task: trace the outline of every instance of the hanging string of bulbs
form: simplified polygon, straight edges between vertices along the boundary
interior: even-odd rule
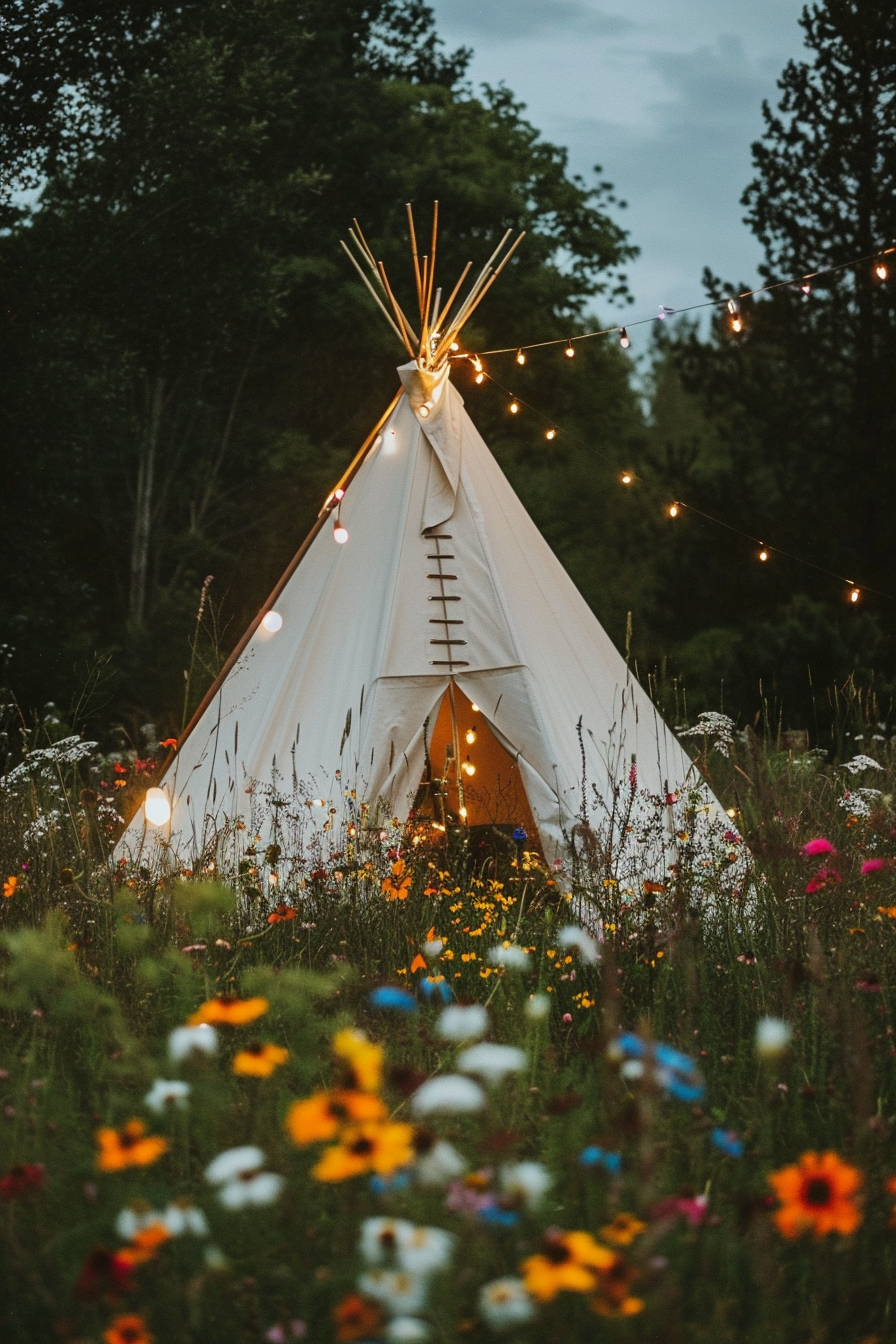
[[[852,605],[859,603],[863,594],[873,594],[891,601],[896,601],[893,595],[868,584],[860,583],[838,572],[820,565],[784,548],[766,543],[754,535],[679,498],[665,507],[665,514],[671,520],[679,519],[686,510],[712,524],[739,536],[757,548],[754,553],[759,562],[767,564],[774,554],[834,579],[846,587],[846,600]],[[560,432],[558,424],[530,403],[511,392],[486,371],[479,356],[471,354],[468,358],[474,370],[474,384],[481,385],[487,381],[509,399],[507,409],[516,416],[523,407],[546,426],[545,437],[549,442],[555,440]],[[623,468],[618,474],[618,480],[623,487],[633,487],[639,479],[633,470]],[[594,453],[594,447],[574,431],[563,429],[563,435]],[[597,451],[597,455],[610,462],[609,453]]]
[[[517,364],[524,365],[527,361],[527,352],[563,345],[566,358],[573,359],[576,353],[575,343],[617,334],[622,348],[627,350],[631,344],[629,329],[666,320],[673,315],[678,316],[709,308],[727,308],[730,328],[736,334],[742,333],[746,327],[740,305],[743,300],[785,288],[798,289],[805,297],[810,294],[814,282],[844,271],[864,265],[870,265],[872,279],[881,285],[890,278],[891,267],[886,258],[896,253],[896,245],[891,245],[861,257],[823,269],[742,291],[735,296],[706,300],[680,308],[672,308],[662,304],[655,315],[593,331],[548,340],[492,349],[479,352],[476,357],[515,354]],[[473,358],[465,353],[452,353],[448,358],[455,359]]]

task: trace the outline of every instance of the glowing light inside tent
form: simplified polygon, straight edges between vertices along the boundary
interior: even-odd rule
[[[467,808],[464,806],[459,809],[459,815],[465,820],[467,816]],[[444,830],[445,828],[441,826],[437,826],[433,828],[439,830]]]
[[[162,826],[170,820],[172,811],[170,801],[162,789],[157,787],[152,787],[147,792],[144,803],[144,811],[147,822],[156,826]]]
[[[470,727],[465,734],[465,739],[468,745],[473,745],[476,740],[476,733],[474,729]]]
[[[476,713],[480,712],[479,708],[477,704],[473,703],[472,705],[471,703],[471,708],[474,713]]]
[[[476,375],[475,380],[474,380],[476,384],[482,384],[485,376],[483,372],[479,371]]]
[[[462,763],[462,770],[466,775],[471,776],[475,774],[477,768],[471,762],[467,761]]]
[[[349,535],[348,531],[337,516],[334,522],[334,527],[333,531],[334,541],[339,544],[344,544],[349,540]]]
[[[263,617],[261,623],[263,629],[269,633],[276,633],[283,627],[283,618],[276,610],[270,610]]]

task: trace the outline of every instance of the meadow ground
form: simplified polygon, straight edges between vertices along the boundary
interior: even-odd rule
[[[857,723],[833,753],[795,749],[728,732],[720,721],[694,743],[732,822],[707,855],[682,828],[677,862],[662,883],[622,873],[600,834],[578,831],[575,857],[555,869],[509,838],[478,849],[456,836],[363,826],[326,848],[311,837],[300,851],[248,843],[236,868],[159,876],[110,862],[120,801],[152,781],[152,752],[105,757],[73,738],[38,742],[2,783],[0,843],[0,1337],[9,1344],[51,1340],[98,1344],[248,1344],[257,1341],[685,1341],[689,1344],[869,1344],[896,1339],[892,1308],[896,1246],[896,1019],[891,1001],[896,950],[896,750],[886,725]]]

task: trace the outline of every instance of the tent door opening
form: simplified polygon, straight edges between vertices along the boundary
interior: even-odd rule
[[[530,848],[538,847],[538,833],[517,762],[495,736],[483,714],[453,682],[443,697],[428,737],[426,763],[414,807],[417,815],[447,826],[465,823],[470,828],[495,828],[508,833],[521,826],[527,832]],[[461,808],[466,808],[466,817],[462,817]]]

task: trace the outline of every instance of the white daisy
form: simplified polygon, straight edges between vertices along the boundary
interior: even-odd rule
[[[491,1328],[497,1331],[524,1324],[532,1320],[535,1314],[535,1306],[521,1279],[508,1277],[485,1284],[480,1290],[478,1302],[480,1315]]]
[[[503,1192],[513,1198],[521,1199],[529,1211],[536,1209],[553,1183],[553,1177],[544,1165],[535,1161],[523,1161],[504,1165],[500,1170],[500,1185]]]
[[[191,1089],[190,1084],[179,1080],[168,1080],[157,1078],[153,1083],[151,1088],[144,1098],[144,1104],[152,1111],[157,1114],[164,1114],[167,1109],[185,1109]]]
[[[430,1338],[431,1330],[426,1322],[416,1317],[410,1316],[399,1316],[390,1321],[385,1330],[384,1337],[388,1344],[420,1344]]]
[[[440,1015],[437,1024],[437,1032],[443,1039],[455,1041],[474,1040],[486,1034],[489,1027],[489,1019],[487,1010],[482,1004],[467,1005],[453,1004],[444,1009]]]
[[[586,964],[596,964],[600,959],[600,952],[596,941],[582,929],[574,925],[569,925],[560,930],[557,936],[557,942],[560,947],[566,949],[573,948],[577,950],[581,961]]]
[[[164,1215],[154,1209],[143,1201],[135,1201],[121,1210],[115,1222],[115,1230],[119,1237],[126,1241],[131,1241],[142,1231],[148,1227],[158,1224],[164,1225]]]
[[[400,1270],[374,1269],[360,1276],[357,1282],[359,1291],[377,1302],[389,1315],[398,1317],[415,1315],[424,1307],[426,1299],[426,1285],[424,1280]]]
[[[457,1060],[457,1065],[463,1072],[476,1074],[483,1078],[489,1085],[500,1083],[508,1074],[521,1071],[526,1066],[527,1056],[523,1050],[514,1046],[485,1042],[481,1042],[462,1051]]]
[[[487,1098],[481,1087],[470,1079],[458,1074],[449,1074],[430,1078],[411,1097],[411,1110],[418,1116],[429,1115],[437,1112],[450,1113],[474,1112],[484,1108]]]
[[[442,1228],[431,1226],[412,1226],[410,1236],[402,1240],[398,1248],[398,1263],[408,1274],[424,1276],[444,1270],[450,1264],[456,1239],[454,1235]]]
[[[418,1157],[414,1170],[417,1183],[426,1188],[440,1188],[445,1186],[452,1180],[462,1175],[468,1167],[462,1156],[454,1146],[445,1140],[438,1140],[426,1151]]]
[[[274,1203],[280,1194],[285,1182],[281,1175],[260,1171],[248,1171],[243,1173],[236,1179],[220,1185],[217,1191],[219,1200],[225,1207],[234,1210],[252,1206],[262,1206]]]
[[[366,1218],[362,1223],[359,1245],[359,1253],[367,1265],[382,1265],[394,1261],[399,1244],[407,1239],[414,1231],[414,1224],[407,1220],[384,1217]]]
[[[205,1179],[215,1186],[239,1177],[248,1172],[261,1170],[265,1161],[265,1155],[261,1149],[253,1145],[246,1145],[223,1151],[215,1157],[207,1167],[205,1173]]]
[[[500,965],[513,970],[527,970],[529,965],[529,955],[523,947],[513,944],[497,945],[489,949],[488,959],[491,964]]]
[[[550,1011],[551,1000],[547,994],[538,992],[529,996],[524,1006],[525,1015],[532,1021],[540,1021],[547,1017]]]
[[[188,1201],[174,1201],[168,1205],[162,1216],[162,1221],[167,1230],[172,1237],[188,1234],[204,1237],[209,1235],[209,1226],[204,1213],[200,1208]]]
[[[197,1054],[213,1055],[217,1050],[218,1035],[214,1027],[208,1024],[202,1024],[195,1026],[182,1026],[174,1029],[168,1036],[168,1052],[171,1059],[177,1063]]]

